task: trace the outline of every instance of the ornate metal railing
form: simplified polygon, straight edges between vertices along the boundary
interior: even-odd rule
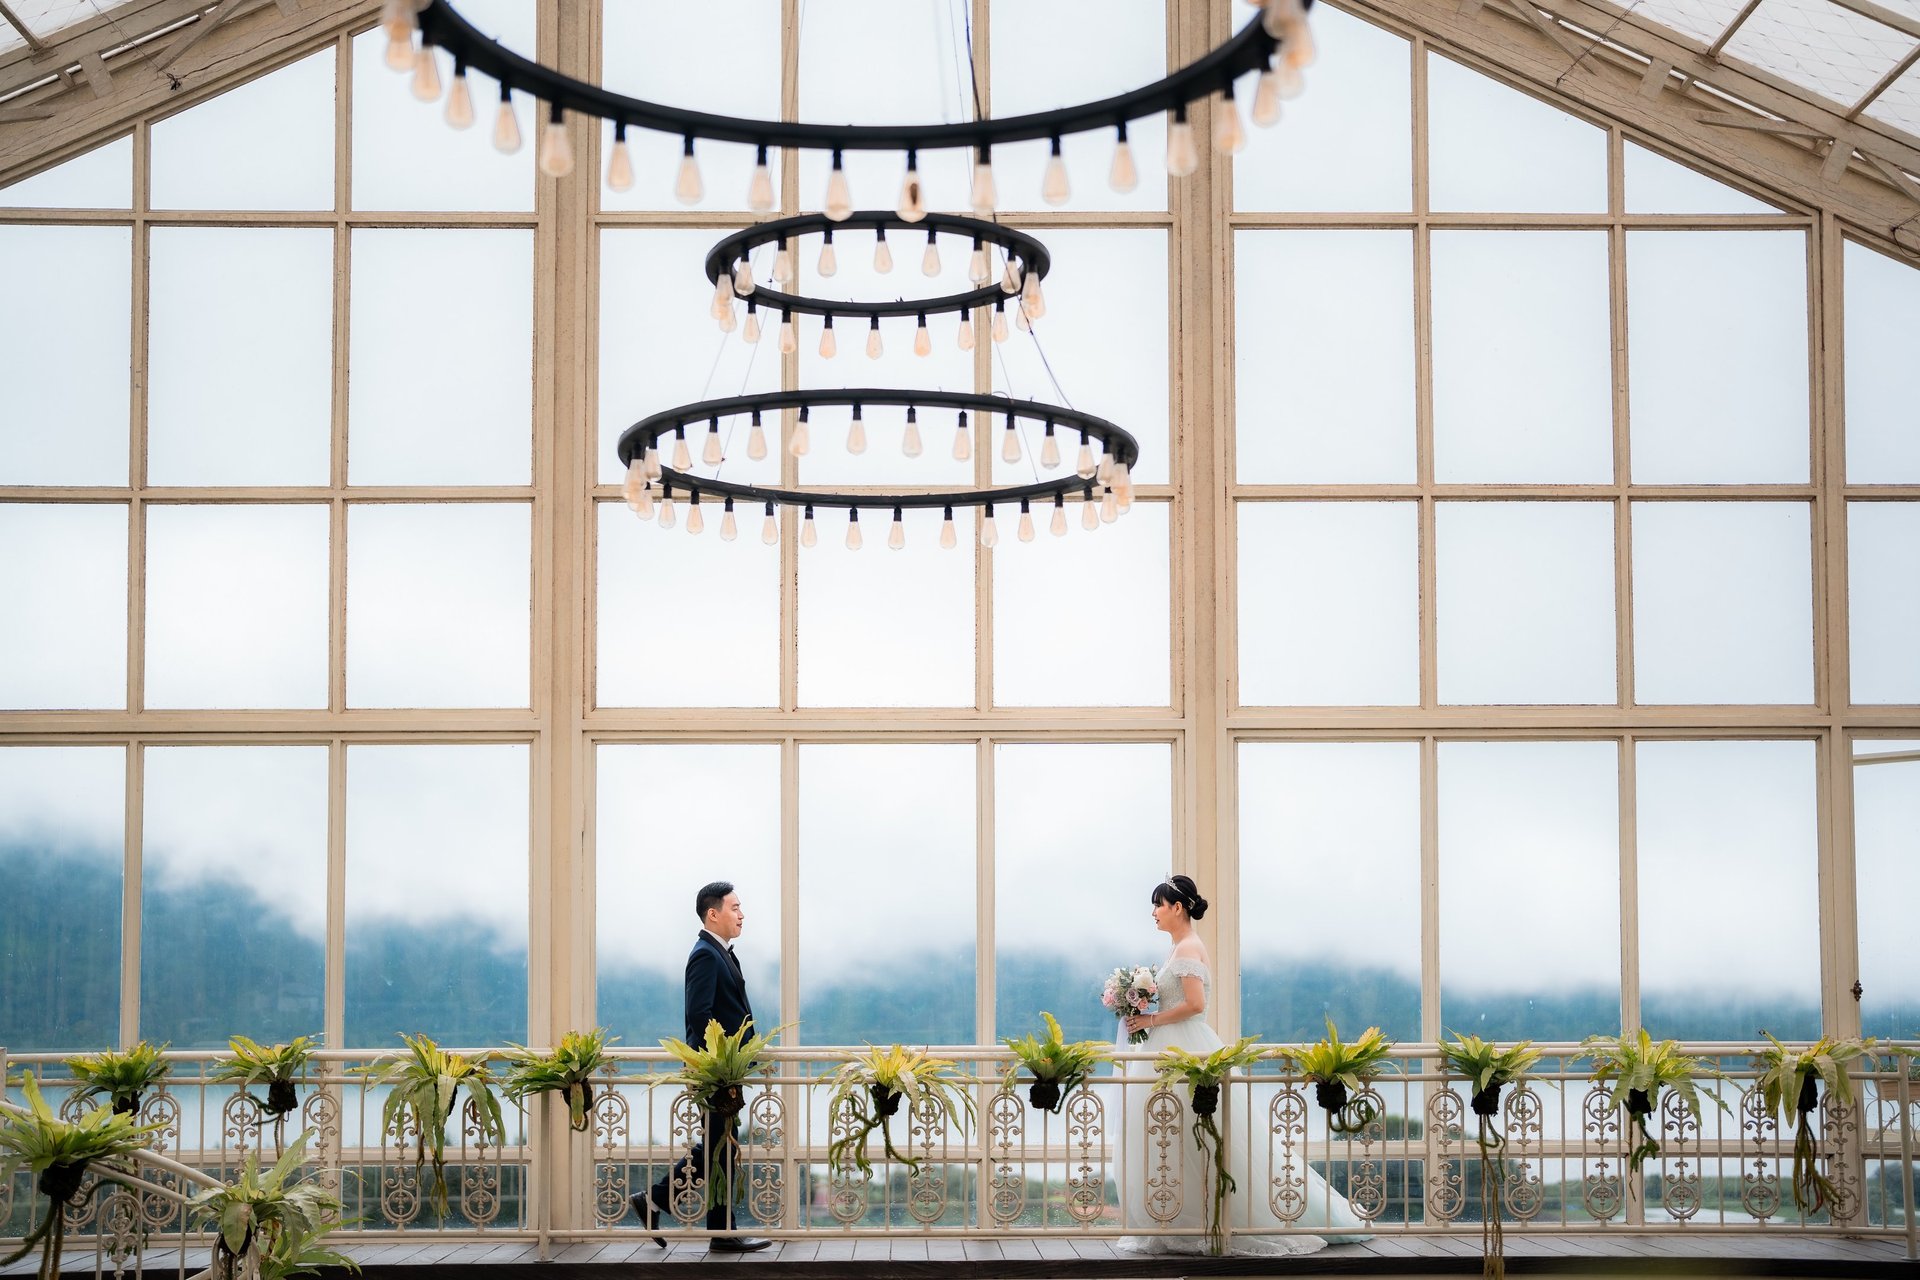
[[[1057,1115],[1030,1106],[1024,1085],[1005,1087],[1006,1052],[978,1047],[939,1050],[975,1076],[976,1120],[957,1128],[934,1110],[904,1107],[892,1123],[893,1159],[874,1137],[871,1176],[828,1168],[827,1151],[848,1120],[827,1110],[833,1049],[782,1050],[774,1071],[751,1082],[740,1120],[737,1229],[786,1238],[853,1236],[1194,1236],[1211,1175],[1186,1145],[1190,1119],[1186,1089],[1158,1087],[1142,1054],[1062,1099]],[[1699,1118],[1666,1093],[1649,1125],[1661,1149],[1638,1173],[1629,1170],[1630,1135],[1572,1046],[1555,1046],[1529,1080],[1508,1092],[1492,1125],[1503,1140],[1499,1201],[1507,1233],[1786,1232],[1895,1238],[1915,1254],[1920,1077],[1904,1058],[1855,1074],[1852,1106],[1824,1099],[1815,1115],[1821,1165],[1836,1194],[1819,1213],[1801,1213],[1791,1196],[1792,1125],[1766,1116],[1747,1056],[1753,1045],[1701,1044],[1687,1049],[1724,1065]],[[569,1132],[564,1104],[506,1107],[505,1141],[488,1142],[470,1111],[449,1128],[444,1212],[430,1193],[433,1167],[416,1162],[417,1132],[382,1124],[383,1089],[348,1069],[374,1055],[326,1053],[285,1126],[285,1140],[306,1129],[314,1171],[343,1201],[346,1238],[411,1238],[424,1231],[459,1238],[562,1242],[614,1237],[640,1226],[626,1201],[666,1174],[704,1128],[697,1106],[664,1078],[672,1066],[661,1053],[625,1052],[595,1092],[586,1133]],[[1332,1133],[1308,1083],[1271,1062],[1229,1081],[1221,1109],[1235,1178],[1246,1193],[1230,1202],[1229,1231],[1324,1235],[1330,1201],[1344,1197],[1368,1234],[1480,1234],[1483,1198],[1470,1086],[1440,1071],[1430,1046],[1402,1046],[1363,1096],[1378,1115],[1353,1133]],[[276,1127],[256,1099],[207,1080],[213,1055],[173,1053],[173,1077],[142,1104],[158,1162],[145,1176],[170,1195],[99,1183],[68,1207],[69,1248],[98,1249],[106,1268],[132,1267],[195,1244],[181,1204],[189,1172],[229,1178],[250,1150],[274,1156]],[[672,1187],[663,1232],[694,1240],[704,1235],[708,1168],[684,1170]],[[40,1209],[27,1176],[0,1182],[0,1238],[19,1239]],[[0,1055],[0,1064],[40,1074],[48,1097],[71,1115],[77,1104],[56,1055]],[[1122,1116],[1139,1115],[1132,1169],[1143,1185],[1131,1211],[1120,1191]]]

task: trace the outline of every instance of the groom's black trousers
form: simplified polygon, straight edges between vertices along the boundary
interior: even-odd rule
[[[739,1198],[744,1163],[737,1156],[740,1127],[736,1122],[732,1126],[733,1143],[726,1141],[727,1135],[716,1112],[702,1109],[703,1137],[687,1155],[671,1166],[668,1173],[652,1187],[649,1197],[658,1212],[658,1220],[663,1227],[677,1223],[672,1210],[673,1199],[678,1189],[698,1179],[704,1195],[709,1180],[723,1177],[729,1191],[728,1202],[708,1208],[705,1225],[711,1231],[730,1231],[733,1227],[733,1202]],[[712,1167],[708,1166],[708,1152],[719,1152]]]

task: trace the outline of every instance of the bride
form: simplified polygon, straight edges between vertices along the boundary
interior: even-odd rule
[[[1304,1177],[1307,1206],[1293,1223],[1283,1223],[1270,1207],[1274,1146],[1265,1139],[1264,1115],[1253,1118],[1232,1114],[1246,1106],[1247,1090],[1243,1087],[1223,1089],[1220,1107],[1236,1189],[1227,1199],[1222,1220],[1232,1228],[1233,1253],[1292,1254],[1313,1252],[1331,1243],[1363,1238],[1349,1233],[1365,1229],[1349,1205],[1313,1169],[1277,1171]],[[1115,1046],[1118,1052],[1156,1053],[1174,1046],[1202,1055],[1223,1047],[1221,1038],[1203,1019],[1212,986],[1205,947],[1192,926],[1209,907],[1192,879],[1178,874],[1156,886],[1151,894],[1153,922],[1172,939],[1172,952],[1157,974],[1158,1009],[1122,1019]],[[1119,1177],[1125,1226],[1139,1228],[1205,1229],[1208,1214],[1201,1173],[1209,1164],[1193,1138],[1184,1106],[1174,1123],[1180,1150],[1167,1153],[1166,1167],[1180,1169],[1179,1211],[1172,1221],[1157,1221],[1147,1210],[1147,1188],[1162,1166],[1157,1154],[1150,1170],[1146,1114],[1155,1070],[1151,1061],[1121,1063],[1121,1072],[1130,1082],[1124,1087]],[[1203,1234],[1127,1236],[1118,1241],[1120,1249],[1142,1253],[1201,1253],[1208,1247]],[[1329,1227],[1345,1233],[1326,1236],[1259,1234],[1298,1227]],[[1129,1033],[1144,1029],[1148,1037],[1142,1044],[1128,1044]],[[1260,1139],[1249,1143],[1250,1130],[1259,1130]]]

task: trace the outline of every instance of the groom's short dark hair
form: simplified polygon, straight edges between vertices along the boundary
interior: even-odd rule
[[[735,891],[735,887],[730,881],[714,881],[699,889],[696,899],[696,915],[704,925],[708,912],[721,906],[728,895]]]

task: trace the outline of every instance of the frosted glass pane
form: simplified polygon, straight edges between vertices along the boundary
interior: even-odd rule
[[[1242,231],[1235,235],[1235,448],[1237,477],[1241,483],[1412,483],[1416,477],[1414,418],[1413,240],[1405,231]]]
[[[1428,56],[1430,201],[1433,209],[1490,212],[1601,212],[1607,209],[1607,144],[1605,131],[1445,57]]]
[[[1546,503],[1444,502],[1437,507],[1437,627],[1440,700],[1445,703],[1609,703],[1616,700],[1613,509],[1609,502]]]
[[[352,239],[349,479],[354,485],[461,484],[526,484],[531,480],[533,235],[529,231],[484,229],[389,230],[358,229]]]
[[[323,50],[156,123],[151,130],[151,206],[157,209],[257,210],[330,210],[334,208],[335,51],[331,45]]]
[[[132,173],[132,136],[125,136],[0,189],[0,208],[72,208],[125,209],[131,205]]]
[[[995,513],[1004,540],[993,558],[994,618],[994,704],[1000,706],[1167,706],[1170,700],[1169,504],[1137,501],[1127,514],[1093,532],[1081,529],[1078,510],[1069,511],[1068,534],[1057,538],[1048,533],[1049,507],[1035,509],[1036,541],[1024,545],[1013,538],[1017,519],[1003,507]],[[1074,619],[1094,623],[1086,645],[1061,645],[1061,627]]]
[[[939,0],[835,0],[833,4],[811,5],[799,30],[799,115],[802,120],[826,125],[947,122],[974,118],[965,13]],[[894,152],[852,151],[842,157],[856,209],[894,208],[905,170],[904,156]],[[928,208],[957,211],[969,204],[972,154],[962,148],[922,152],[917,158]],[[804,211],[823,207],[831,160],[828,152],[811,150],[800,152],[799,207]]]
[[[326,927],[328,818],[328,749],[324,746],[148,747],[143,759],[141,1034],[182,1048],[222,1048],[238,1033],[271,1045],[322,1029]]]
[[[812,1044],[903,1043],[945,1045],[973,1043],[976,930],[975,746],[968,744],[891,744],[802,745],[799,756],[800,1040]],[[902,834],[912,832],[911,891],[902,879]],[[859,943],[849,945],[855,921]]]
[[[1632,479],[1638,483],[1793,483],[1807,480],[1809,463],[1808,340],[1805,237],[1800,231],[1630,231],[1627,236]],[[1701,299],[1712,299],[1712,323],[1702,323]]]
[[[1632,505],[1636,702],[1641,703],[1812,703],[1811,540],[1808,507],[1802,503],[1638,503]]]
[[[1882,503],[1856,502],[1848,503],[1848,605],[1850,625],[1849,669],[1853,702],[1920,704],[1920,595],[1914,588],[1920,581],[1920,503]]]
[[[0,278],[6,281],[7,305],[0,308],[0,485],[117,485],[127,483],[131,328],[131,230],[125,227],[22,226],[0,226]]]
[[[527,706],[529,697],[530,563],[530,508],[522,504],[382,504],[352,506],[348,524],[347,696],[349,705],[374,707]]]
[[[1780,211],[1749,196],[1744,192],[1627,140],[1624,145],[1625,211],[1630,214],[1772,214]]]
[[[1412,207],[1410,45],[1405,39],[1323,4],[1309,16],[1319,57],[1306,73],[1307,89],[1301,97],[1284,105],[1281,122],[1269,131],[1254,130],[1246,149],[1232,161],[1235,205],[1240,210],[1328,211],[1404,211]],[[1154,158],[1141,151],[1143,162]]]
[[[1420,765],[1418,743],[1288,743],[1242,742],[1238,748],[1238,768],[1242,1026],[1274,1042],[1314,1041],[1324,1035],[1324,1018],[1331,1016],[1348,1036],[1375,1024],[1392,1040],[1418,1039],[1420,1022],[1421,919]],[[1296,904],[1340,902],[1356,884],[1366,884],[1368,927],[1356,930],[1344,911],[1294,910]]]
[[[602,483],[619,484],[623,477],[615,450],[619,435],[631,424],[658,411],[697,400],[779,389],[781,363],[772,323],[760,344],[746,344],[739,332],[722,334],[708,312],[713,290],[700,268],[710,247],[727,233],[720,228],[605,229],[600,238],[598,446],[596,471]],[[746,457],[746,425],[743,419],[723,423],[728,461],[719,475],[744,482],[770,482],[779,479],[779,414],[766,419],[770,455],[757,464]],[[761,279],[770,276],[770,247],[755,257]]]
[[[676,107],[733,116],[775,120],[781,116],[781,5],[779,0],[707,0],[695,5],[667,0],[620,0],[602,8],[604,73],[601,81],[609,90]],[[601,208],[680,210],[673,189],[682,153],[682,138],[635,128],[626,134],[637,181],[623,194],[599,184]],[[756,150],[746,145],[701,141],[696,152],[706,194],[699,207],[708,210],[745,210]],[[768,156],[778,206],[782,158],[776,148]],[[613,127],[601,125],[603,159],[612,147]]]
[[[498,105],[498,84],[476,73],[469,82],[477,123],[461,132],[445,124],[443,103],[423,104],[411,96],[409,75],[396,73],[384,65],[385,35],[377,28],[356,37],[353,44],[353,207],[365,210],[526,211],[533,210],[537,129],[543,121],[524,92],[513,97],[524,144],[515,155],[502,155],[492,145],[492,125]],[[528,56],[536,52],[534,0],[465,0],[458,7],[460,14],[485,34]],[[453,63],[449,54],[436,53],[442,85],[452,84]]]
[[[1920,828],[1920,761],[1856,764],[1853,774],[1854,806],[1854,853],[1860,978],[1864,991],[1861,1003],[1862,1034],[1912,1039],[1920,1028],[1920,968],[1913,965],[1913,902],[1920,900],[1920,860],[1913,857],[1913,833]],[[1893,744],[1856,741],[1856,751],[1885,749]]]
[[[8,746],[0,749],[0,884],[0,968],[9,978],[0,988],[0,1039],[12,1052],[97,1050],[118,1045],[126,771],[124,747]]]
[[[1654,1035],[1717,1041],[1752,1039],[1761,1028],[1786,1039],[1816,1038],[1820,1032],[1816,769],[1815,744],[1808,741],[1688,741],[1636,743],[1637,840],[1642,1021]],[[1750,945],[1756,928],[1768,937],[1768,963],[1731,965],[1726,958]]]
[[[836,509],[818,516],[818,546],[800,550],[798,594],[798,699],[806,706],[973,706],[975,702],[974,516],[964,509],[956,513],[958,546],[948,551],[937,544],[943,514],[938,508],[905,511],[906,548],[896,551],[885,545],[886,518],[879,506],[863,513],[864,550],[852,553],[843,547],[847,519]]]
[[[1611,742],[1443,743],[1438,746],[1440,891],[1440,951],[1443,1027],[1488,1038],[1574,1041],[1617,1025],[1620,1011],[1619,922],[1618,746]],[[1541,895],[1549,886],[1554,903],[1580,905],[1578,910],[1540,910]]]
[[[991,98],[994,116],[1003,117],[1067,107],[1116,95],[1163,78],[1167,72],[1166,8],[1156,0],[1113,0],[1099,9],[1099,57],[1061,56],[1086,36],[1087,8],[1073,0],[1001,0],[991,10]],[[1108,182],[1116,135],[1107,130],[1064,137],[1060,144],[1072,187],[1067,207],[1077,212],[1167,208],[1167,177],[1163,164],[1154,163],[1165,151],[1165,117],[1157,113],[1127,126],[1139,181],[1132,193],[1114,193]],[[996,147],[993,157],[1001,210],[1036,210],[1048,208],[1040,194],[1050,147],[1045,139]]]
[[[61,504],[43,505],[0,503],[0,545],[8,549],[0,559],[0,596],[8,605],[0,614],[0,709],[122,708],[126,707],[128,554],[127,509],[124,505]]]
[[[1432,235],[1433,379],[1436,479],[1443,483],[1607,483],[1613,471],[1608,251],[1605,232],[1443,231]]]
[[[720,509],[702,503],[709,525],[704,535],[688,535],[683,520],[670,530],[637,519],[623,503],[599,503],[596,705],[604,706],[776,706],[779,702],[780,581],[779,548],[761,542],[762,508],[750,503],[737,511],[740,537],[730,544],[719,537]],[[697,609],[680,609],[666,602],[699,600]]]
[[[320,503],[295,505],[151,506],[147,513],[146,705],[157,708],[325,707],[328,701],[329,509]]]
[[[699,889],[714,880],[732,881],[746,919],[736,950],[744,973],[758,1031],[780,1026],[781,884],[781,750],[777,744],[732,744],[608,744],[597,747],[595,791],[597,1022],[621,1037],[623,1046],[650,1047],[664,1036],[683,1037],[687,1031],[680,997],[687,956],[702,926],[694,905]],[[725,812],[725,823],[715,823],[712,815]]]
[[[1107,974],[1118,964],[1160,963],[1168,940],[1154,928],[1148,904],[1151,892],[1173,865],[1171,748],[1165,743],[1106,743],[1102,744],[999,744],[994,747],[996,1003],[996,1036],[1020,1036],[1040,1029],[1042,1009],[1056,1015],[1069,1039],[1114,1039],[1117,1021],[1095,999]],[[1039,886],[1050,883],[1074,884],[1074,910],[1065,914]],[[1100,803],[1083,807],[1061,804],[1062,796],[1101,797]]]
[[[1239,705],[1406,705],[1419,701],[1419,609],[1417,505],[1410,503],[1281,502],[1239,504],[1238,583]]]
[[[149,482],[156,485],[325,485],[331,472],[333,234],[316,228],[162,228],[151,232],[148,445]],[[262,332],[274,335],[271,342],[256,341]]]
[[[1920,270],[1849,241],[1844,247],[1846,479],[1851,483],[1908,483],[1920,481],[1920,413],[1912,395],[1913,336],[1920,331]]]
[[[479,1046],[525,1041],[527,1028],[528,868],[530,827],[529,748],[521,743],[465,745],[354,745],[347,748],[346,813],[346,1037],[348,1046],[393,1049],[401,1032],[431,1035],[444,1045]]]
[[[1054,264],[1045,284],[1046,312],[1027,334],[1013,327],[1008,341],[996,348],[993,387],[1019,397],[1060,404],[1063,393],[1074,408],[1111,419],[1138,439],[1142,456],[1132,475],[1139,483],[1163,483],[1170,476],[1167,233],[1156,229],[1049,231],[1045,237]]]

